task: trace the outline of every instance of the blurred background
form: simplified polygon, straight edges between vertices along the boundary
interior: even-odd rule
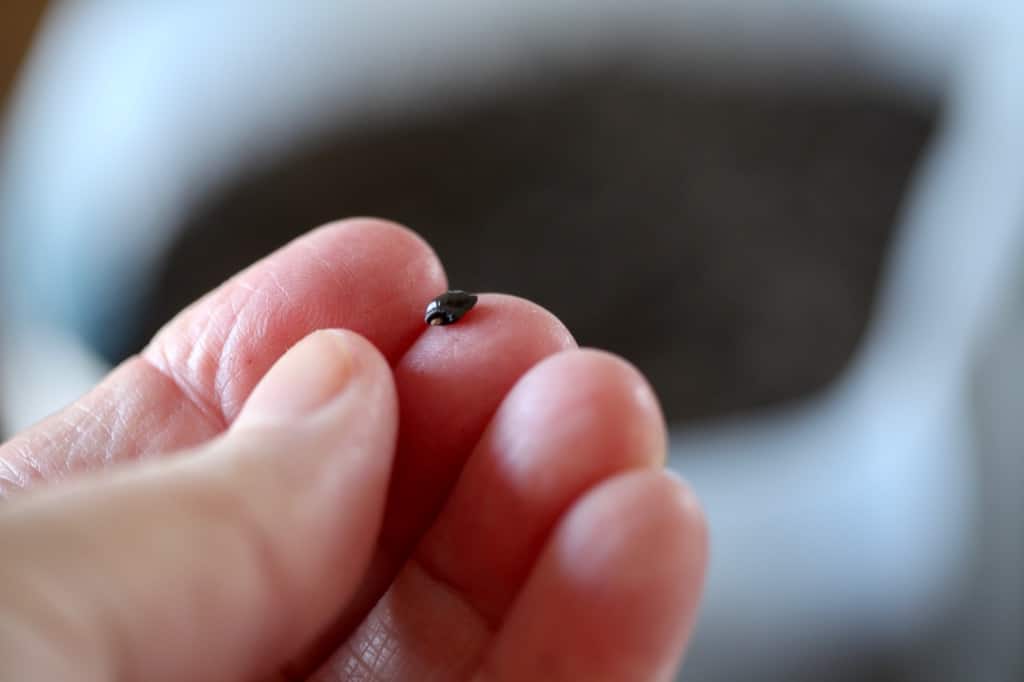
[[[599,0],[488,0],[145,3],[118,0],[47,3],[24,0],[0,11],[0,264],[0,419],[7,435],[61,406],[142,345],[174,312],[248,263],[316,225],[344,215],[374,214],[405,222],[431,241],[459,289],[507,291],[539,301],[564,320],[581,344],[613,349],[638,365],[656,385],[672,428],[672,466],[692,480],[708,511],[713,544],[708,591],[681,680],[1024,680],[1024,430],[1018,417],[1024,374],[1021,240],[1024,212],[1024,6],[998,0],[645,0],[628,4]]]

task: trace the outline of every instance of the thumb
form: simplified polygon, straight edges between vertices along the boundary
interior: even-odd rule
[[[163,680],[254,679],[272,674],[328,624],[359,583],[378,533],[389,479],[397,427],[397,400],[389,366],[369,342],[351,332],[324,331],[312,334],[285,354],[260,382],[236,422],[224,436],[195,451],[16,498],[0,510],[0,679]]]

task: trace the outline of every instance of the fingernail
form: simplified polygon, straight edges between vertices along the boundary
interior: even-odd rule
[[[246,424],[257,422],[279,422],[297,419],[310,415],[328,403],[343,390],[351,377],[353,365],[352,355],[344,333],[331,330],[315,332],[296,344],[280,358],[258,384],[244,406],[236,422]]]

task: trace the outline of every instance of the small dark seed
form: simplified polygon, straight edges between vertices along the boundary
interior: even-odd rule
[[[432,326],[447,325],[456,322],[475,305],[478,299],[476,295],[460,290],[449,290],[432,300],[426,307],[424,318],[425,323]]]

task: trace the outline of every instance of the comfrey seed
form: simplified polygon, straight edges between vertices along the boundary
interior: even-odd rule
[[[424,318],[425,323],[432,326],[447,325],[457,322],[461,318],[475,305],[478,299],[476,295],[460,290],[449,290],[432,300],[426,307]]]

